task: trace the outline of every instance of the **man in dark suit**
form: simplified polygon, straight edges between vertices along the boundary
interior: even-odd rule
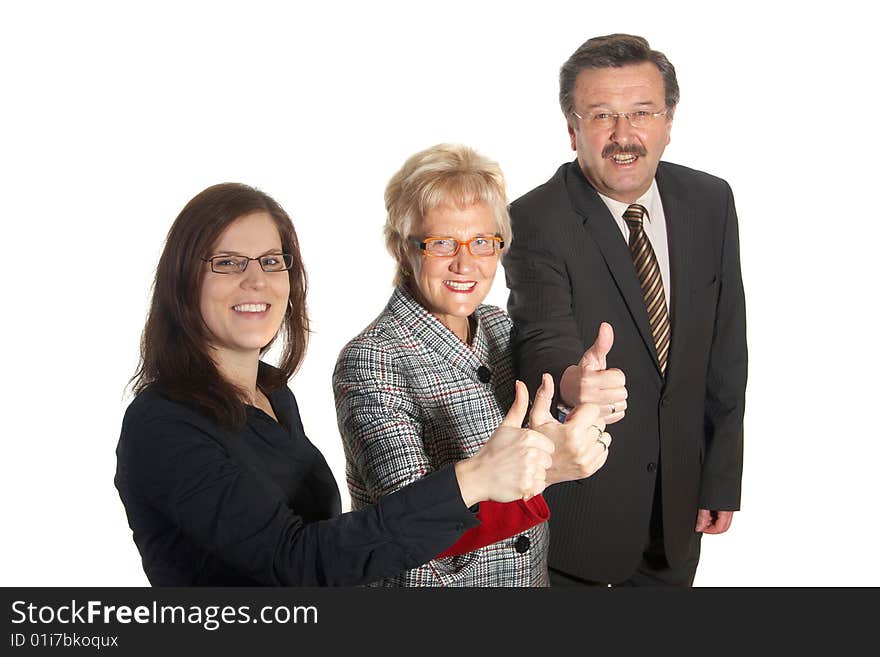
[[[551,179],[512,203],[513,241],[504,263],[510,295],[508,308],[516,326],[515,349],[518,374],[534,392],[545,370],[555,376],[561,408],[585,401],[604,404],[616,448],[603,469],[591,478],[555,486],[545,494],[552,512],[549,562],[552,584],[692,585],[699,556],[701,534],[726,532],[740,503],[743,416],[747,365],[744,297],[740,271],[737,219],[731,191],[725,180],[659,160],[669,140],[679,92],[673,66],[641,37],[617,34],[588,40],[569,58],[560,71],[560,99],[576,161],[562,165]],[[621,386],[624,372],[628,400],[616,399],[608,390]]]

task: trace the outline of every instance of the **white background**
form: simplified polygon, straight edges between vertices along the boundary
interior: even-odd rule
[[[739,211],[750,352],[743,506],[727,536],[706,536],[696,585],[880,585],[877,552],[878,471],[876,281],[878,150],[877,56],[864,3],[552,2],[469,2],[421,3],[175,3],[7,2],[0,11],[0,178],[2,229],[2,425],[0,585],[146,585],[114,483],[115,448],[154,270],[166,231],[186,201],[210,183],[244,181],[273,194],[295,219],[310,278],[309,306],[314,332],[304,366],[292,381],[308,434],[323,451],[345,489],[329,376],[339,349],[381,310],[391,290],[392,263],[381,241],[384,183],[412,152],[442,141],[463,141],[501,162],[513,199],[550,177],[572,155],[556,99],[558,67],[589,36],[621,31],[644,35],[675,64],[683,94],[665,159],[715,173],[731,182]],[[502,271],[488,302],[507,304]]]

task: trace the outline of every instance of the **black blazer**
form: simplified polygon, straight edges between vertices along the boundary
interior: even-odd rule
[[[566,367],[576,363],[595,338],[602,320],[613,325],[615,340],[607,363],[624,371],[629,395],[626,418],[608,428],[615,440],[606,465],[591,478],[554,486],[544,494],[551,509],[550,566],[585,579],[614,582],[628,578],[640,559],[648,533],[656,476],[661,476],[665,549],[671,566],[680,566],[697,538],[694,529],[698,508],[738,510],[742,464],[742,425],[747,367],[744,296],[740,272],[737,219],[731,190],[724,180],[690,169],[661,161],[656,178],[667,222],[671,280],[671,345],[666,378],[661,376],[642,294],[627,245],[608,209],[575,162],[563,165],[549,181],[512,203],[513,241],[504,263],[510,295],[508,309],[515,323],[515,355],[518,374],[534,392],[545,370],[558,382]]]

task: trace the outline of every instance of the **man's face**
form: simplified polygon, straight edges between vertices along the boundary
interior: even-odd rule
[[[647,124],[635,129],[626,118],[620,117],[609,127],[598,127],[589,117],[598,113],[643,112],[659,112],[665,109],[664,84],[659,70],[653,63],[647,62],[614,68],[585,69],[578,74],[574,89],[574,110],[584,118],[568,117],[568,128],[572,149],[577,151],[578,161],[585,176],[601,194],[622,202],[633,203],[649,189],[665,147],[670,141],[672,119],[669,114],[649,118]]]

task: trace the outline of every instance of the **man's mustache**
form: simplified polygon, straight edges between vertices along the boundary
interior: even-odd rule
[[[618,154],[634,154],[641,157],[648,155],[646,149],[640,144],[633,143],[631,144],[621,145],[613,143],[608,143],[603,149],[601,155],[604,160]]]

